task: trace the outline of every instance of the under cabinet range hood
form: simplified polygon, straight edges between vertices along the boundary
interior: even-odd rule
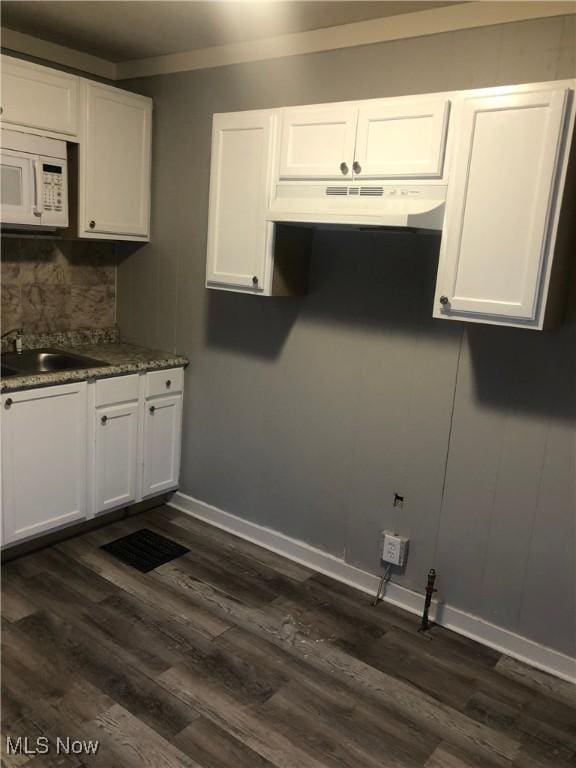
[[[447,185],[441,184],[385,183],[309,183],[280,182],[276,185],[271,206],[267,217],[269,221],[334,225],[413,228],[442,231]]]

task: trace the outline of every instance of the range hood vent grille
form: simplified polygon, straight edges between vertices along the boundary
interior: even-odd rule
[[[327,186],[325,192],[326,196],[364,196],[379,197],[383,196],[384,191],[382,186],[343,187],[339,186]]]
[[[349,184],[335,182],[331,184],[306,182],[281,182],[276,185],[267,217],[269,221],[322,225],[406,227],[442,231],[447,186],[443,184],[403,182],[386,184],[381,183]]]

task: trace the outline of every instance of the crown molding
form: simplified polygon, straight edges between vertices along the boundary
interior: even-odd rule
[[[280,58],[346,48],[467,29],[548,17],[576,14],[576,2],[492,2],[484,0],[411,13],[336,26],[315,30],[160,56],[117,63],[117,79],[122,80]]]
[[[475,28],[550,17],[576,14],[576,4],[574,0],[558,2],[537,0],[501,2],[492,0],[477,0],[428,10],[273,37],[117,63],[29,35],[5,28],[1,32],[1,45],[4,50],[40,59],[114,81],[231,65],[341,49]]]
[[[29,35],[2,27],[0,41],[3,50],[17,53],[40,59],[111,80],[117,80],[117,65],[113,62]]]

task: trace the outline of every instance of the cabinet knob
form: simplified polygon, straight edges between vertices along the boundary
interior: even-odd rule
[[[154,405],[153,405],[149,407],[149,411],[152,415],[154,413],[156,409]]]
[[[349,169],[347,164],[346,162],[342,162],[340,165],[340,169],[342,174],[344,175],[348,174]]]
[[[101,418],[101,422],[104,426],[107,423],[108,417],[105,415],[104,414]]]
[[[13,403],[13,402],[12,398],[7,398],[5,401],[4,406],[6,410],[10,409]]]
[[[354,173],[359,174],[360,174],[362,169],[360,164],[358,161],[354,161],[353,165],[353,169]]]
[[[89,227],[92,229],[94,229],[96,225],[96,224],[94,220],[91,220],[89,223]]]
[[[0,107],[0,115],[4,114],[3,113],[3,107]]]
[[[257,276],[253,276],[252,281],[253,285],[256,286],[258,285],[259,280]]]
[[[168,389],[171,387],[172,383],[170,379],[169,379],[167,380],[166,380],[165,384]]]
[[[443,295],[442,295],[439,300],[442,305],[445,306],[449,304],[449,300],[447,296]]]

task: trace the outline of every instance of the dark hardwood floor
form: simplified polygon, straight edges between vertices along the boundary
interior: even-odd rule
[[[576,768],[576,688],[437,626],[427,635],[418,634],[418,618],[383,604],[373,609],[368,596],[163,506],[4,564],[2,571],[2,766],[94,768],[414,768]],[[99,550],[99,545],[145,526],[189,547],[192,552],[145,575]],[[30,747],[38,735],[50,738],[97,739],[101,743],[96,755],[10,755],[6,739],[28,736]]]

